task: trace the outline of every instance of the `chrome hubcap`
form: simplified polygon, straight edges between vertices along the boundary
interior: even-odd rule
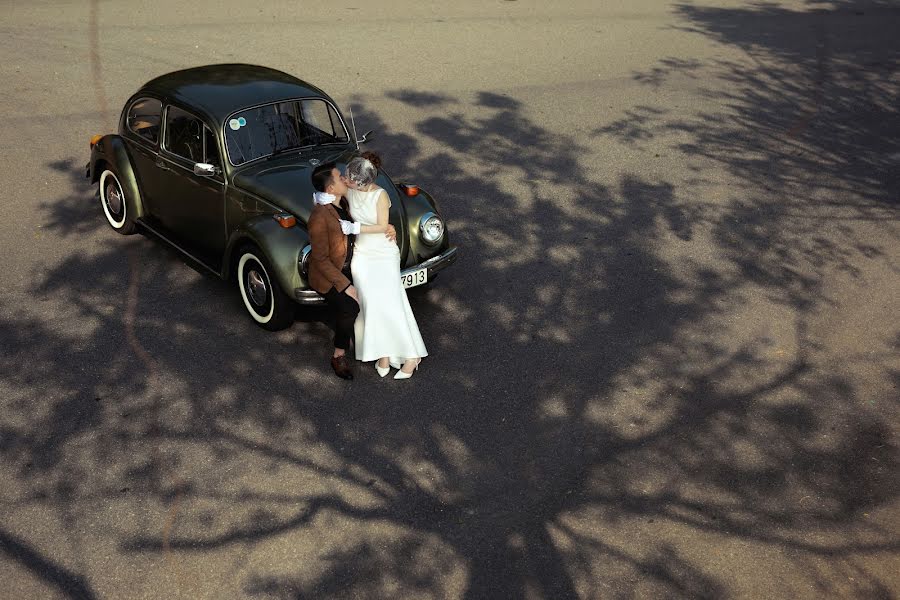
[[[107,187],[107,204],[111,212],[116,215],[120,215],[123,203],[121,193],[115,185],[111,185]]]
[[[267,295],[267,289],[264,278],[255,269],[248,272],[247,277],[248,289],[249,295],[254,304],[261,307],[265,302]]]

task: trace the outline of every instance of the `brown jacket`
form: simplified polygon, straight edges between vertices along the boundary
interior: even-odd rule
[[[342,231],[340,224],[340,218],[336,209],[331,204],[314,206],[308,221],[308,229],[311,247],[310,258],[308,269],[308,281],[311,287],[321,294],[327,293],[333,286],[337,291],[342,292],[352,283],[341,271],[348,253],[348,238]]]

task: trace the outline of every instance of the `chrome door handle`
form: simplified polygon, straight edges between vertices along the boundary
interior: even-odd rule
[[[156,164],[156,166],[162,170],[166,170],[167,171],[171,169],[162,161],[161,160],[157,160],[155,164]]]

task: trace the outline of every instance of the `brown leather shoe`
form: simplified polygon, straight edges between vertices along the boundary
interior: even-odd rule
[[[331,365],[336,375],[343,379],[352,380],[353,376],[350,364],[345,353],[345,355],[331,358]]]

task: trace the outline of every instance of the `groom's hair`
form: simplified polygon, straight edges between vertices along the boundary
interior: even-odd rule
[[[333,183],[332,170],[337,166],[333,161],[317,166],[312,173],[312,183],[316,191],[321,192],[325,192],[327,187]]]

